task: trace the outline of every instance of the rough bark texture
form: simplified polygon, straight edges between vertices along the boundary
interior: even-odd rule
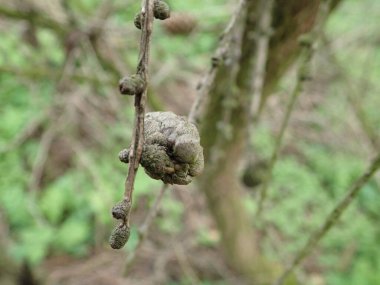
[[[218,71],[214,85],[211,90],[205,110],[201,128],[201,138],[204,149],[206,170],[200,179],[200,188],[206,195],[209,208],[222,235],[222,242],[226,255],[232,266],[246,276],[252,284],[270,284],[279,273],[280,268],[277,264],[269,263],[260,253],[250,217],[244,208],[242,192],[239,183],[238,166],[246,148],[249,112],[252,90],[252,80],[254,64],[255,44],[254,34],[259,11],[257,1],[248,1],[247,11],[245,19],[241,19],[241,25],[237,27],[236,36],[232,50],[235,54],[230,54]],[[273,18],[275,33],[271,41],[268,57],[267,76],[264,87],[267,93],[299,52],[297,40],[300,35],[311,30],[318,8],[319,0],[302,1],[298,0],[276,0]],[[288,280],[288,284],[295,284],[295,280]]]
[[[267,76],[264,88],[264,100],[261,102],[260,111],[261,112],[267,98],[275,86],[278,80],[294,60],[300,51],[298,40],[299,35],[309,32],[313,27],[319,6],[320,0],[312,0],[308,1],[294,0],[289,1],[285,0],[276,0],[273,13],[273,21],[272,26],[274,30],[274,33],[270,43],[270,49],[268,55],[268,59],[266,72]],[[340,0],[334,0],[332,4],[332,8],[336,7]]]

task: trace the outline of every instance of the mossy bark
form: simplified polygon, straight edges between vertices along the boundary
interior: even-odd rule
[[[213,86],[210,92],[201,127],[201,142],[204,148],[205,162],[206,168],[199,181],[201,190],[205,193],[210,211],[214,218],[222,236],[222,243],[227,259],[234,268],[247,277],[250,283],[258,285],[271,284],[283,268],[277,264],[270,262],[260,253],[251,219],[244,206],[244,194],[240,186],[238,168],[246,148],[246,139],[249,123],[249,109],[252,93],[252,82],[254,65],[255,43],[253,35],[259,13],[257,1],[248,1],[246,14],[235,32],[236,36],[233,42],[232,52],[219,69]],[[271,41],[268,60],[267,75],[264,88],[266,93],[275,85],[287,66],[291,63],[299,51],[297,43],[298,36],[312,29],[317,10],[319,0],[302,1],[298,0],[277,0],[273,14],[275,33]],[[290,278],[287,284],[296,284],[294,278]]]

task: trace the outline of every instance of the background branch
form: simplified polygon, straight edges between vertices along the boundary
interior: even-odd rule
[[[227,61],[229,52],[230,54],[233,39],[234,35],[234,31],[239,21],[244,15],[246,7],[246,0],[240,0],[239,4],[231,18],[231,19],[227,26],[221,35],[219,44],[212,58],[211,62],[211,66],[208,72],[204,77],[197,87],[198,90],[196,99],[192,106],[188,117],[190,122],[197,123],[200,119],[203,105],[211,89],[214,84],[218,70],[222,65],[223,61]]]
[[[276,139],[274,149],[268,165],[267,173],[264,178],[263,184],[259,192],[259,199],[257,212],[256,214],[258,218],[261,214],[267,196],[267,192],[272,178],[273,170],[277,160],[282,144],[284,136],[286,130],[297,99],[304,90],[306,80],[310,79],[311,60],[314,54],[315,45],[317,44],[322,36],[322,32],[330,9],[331,1],[329,0],[324,0],[320,5],[318,18],[317,17],[313,31],[310,35],[304,35],[300,40],[303,50],[300,56],[300,60],[297,72],[296,84],[290,97],[290,99],[286,109],[284,117],[281,122],[280,132]]]
[[[329,231],[338,221],[340,217],[346,209],[352,202],[356,198],[360,191],[363,187],[375,173],[379,170],[380,166],[380,154],[378,154],[371,164],[366,172],[353,184],[344,197],[334,208],[327,217],[320,229],[310,236],[306,244],[298,253],[292,262],[288,267],[281,275],[274,285],[282,285],[286,279],[299,264],[314,250],[318,243]]]
[[[138,231],[138,241],[136,246],[133,251],[131,251],[128,255],[126,262],[124,274],[125,275],[127,274],[133,265],[138,251],[140,250],[145,241],[148,236],[150,227],[158,213],[162,199],[167,190],[168,190],[169,186],[168,184],[163,184],[155,199],[155,200]]]

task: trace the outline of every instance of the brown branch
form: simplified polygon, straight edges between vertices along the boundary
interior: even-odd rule
[[[37,118],[32,119],[26,126],[23,130],[20,131],[17,135],[11,142],[6,145],[2,147],[0,147],[0,155],[11,151],[18,148],[24,144],[28,139],[34,136],[47,120],[47,114],[50,113],[46,111],[42,111]],[[1,72],[1,68],[0,66],[0,70]]]
[[[329,231],[337,222],[343,213],[351,203],[357,196],[362,188],[369,180],[380,168],[380,154],[378,154],[369,167],[361,177],[355,181],[344,197],[334,208],[327,217],[320,229],[310,236],[305,246],[301,249],[292,262],[288,267],[274,284],[275,285],[282,285],[285,280],[302,261],[312,252],[319,242]]]
[[[56,69],[42,67],[37,69],[24,69],[26,68],[21,69],[17,67],[7,66],[0,66],[0,72],[5,73],[14,74],[18,76],[23,77],[34,80],[51,80],[55,81],[59,80],[62,72]],[[79,83],[88,83],[95,87],[100,87],[105,85],[109,86],[114,85],[114,81],[110,80],[101,80],[95,77],[84,75],[77,73],[72,73],[67,75],[67,78],[75,81]]]
[[[304,37],[300,39],[300,43],[303,47],[303,50],[300,56],[300,61],[297,72],[297,79],[296,84],[290,97],[290,100],[287,106],[284,117],[282,121],[279,134],[276,139],[274,148],[263,183],[259,193],[259,198],[258,207],[256,215],[259,217],[263,209],[270,183],[272,178],[273,170],[277,160],[282,144],[285,132],[288,126],[290,118],[297,100],[304,90],[306,80],[310,80],[310,66],[311,60],[314,54],[315,45],[319,42],[322,36],[323,28],[327,18],[331,3],[331,0],[324,0],[320,5],[320,7],[313,31],[310,35],[304,35]]]
[[[140,227],[138,231],[138,241],[136,246],[133,251],[129,254],[126,262],[124,275],[128,273],[136,257],[136,255],[139,250],[142,246],[146,239],[148,235],[150,227],[154,220],[157,215],[163,197],[166,191],[168,190],[169,186],[168,184],[163,184],[155,199],[154,203],[150,210],[146,216],[143,223]]]
[[[338,75],[343,81],[346,89],[347,97],[355,116],[357,120],[360,125],[361,129],[368,140],[373,149],[376,150],[380,148],[380,140],[375,128],[371,124],[366,113],[361,99],[365,94],[367,90],[367,83],[366,79],[368,67],[372,58],[370,54],[368,55],[364,65],[362,79],[362,81],[356,84],[351,78],[349,78],[341,63],[334,53],[326,35],[324,35],[323,40],[323,44],[328,49],[327,53],[328,59],[335,67],[336,71]]]
[[[233,32],[235,29],[239,20],[246,11],[245,11],[247,0],[240,0],[239,4],[236,10],[226,28],[220,37],[220,41],[219,45],[217,49],[212,57],[212,61],[211,66],[208,72],[204,77],[197,87],[198,91],[197,97],[191,108],[191,110],[188,117],[190,122],[196,123],[200,119],[201,113],[201,109],[210,91],[210,90],[214,83],[218,69],[226,59],[226,58],[229,53],[234,34]]]
[[[275,0],[262,0],[260,4],[263,8],[262,13],[258,27],[256,46],[257,44],[256,59],[253,82],[253,97],[251,102],[250,115],[251,119],[253,119],[255,114],[258,110],[259,101],[262,96],[265,79],[265,75],[268,56],[269,50],[269,44],[272,32],[272,27],[271,29],[274,1]]]
[[[5,7],[6,6],[0,6],[0,17],[6,17],[11,19],[20,20],[25,20],[29,21],[38,26],[54,30],[60,35],[65,34],[68,30],[64,23],[61,23],[50,18],[46,16],[40,12],[35,9],[31,9],[27,11],[17,10]]]
[[[132,204],[132,196],[134,188],[135,179],[142,153],[144,140],[143,134],[144,128],[145,105],[146,105],[148,73],[149,55],[151,36],[154,18],[153,13],[153,0],[144,0],[142,9],[143,19],[140,46],[140,52],[137,70],[137,74],[146,82],[142,92],[135,95],[135,117],[134,128],[129,156],[129,165],[128,174],[125,183],[124,199]],[[130,211],[126,222],[129,227],[129,219]]]
[[[200,118],[200,109],[209,92],[210,89],[214,82],[216,73],[219,66],[216,61],[224,60],[230,49],[231,39],[234,30],[238,19],[244,11],[246,0],[241,0],[237,9],[228,25],[221,36],[220,44],[213,56],[213,63],[208,73],[197,90],[199,90],[197,99],[193,104],[190,112],[188,116],[189,121],[194,123]],[[149,229],[157,214],[165,191],[169,188],[168,185],[164,184],[157,196],[153,206],[150,210],[139,230],[139,237],[137,246],[128,256],[125,268],[125,274],[129,271],[136,257],[136,252],[140,249],[147,237]]]

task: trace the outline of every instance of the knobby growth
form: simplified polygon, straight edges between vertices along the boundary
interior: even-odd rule
[[[130,231],[129,225],[131,205],[135,179],[142,153],[144,140],[143,136],[145,107],[146,103],[149,60],[149,54],[154,15],[154,9],[155,5],[153,0],[145,0],[142,5],[141,18],[141,30],[140,51],[136,74],[131,76],[127,76],[120,81],[119,88],[121,94],[131,95],[135,95],[134,101],[135,111],[134,128],[132,137],[131,148],[129,154],[129,167],[127,177],[125,182],[124,197],[123,201],[119,202],[112,210],[113,217],[122,221],[120,225],[115,228],[110,237],[110,244],[112,248],[119,249],[123,247],[128,240]]]
[[[135,16],[134,23],[137,28],[141,30],[140,51],[136,74],[124,77],[119,83],[120,94],[134,96],[135,118],[131,146],[119,152],[119,160],[130,165],[125,183],[124,198],[113,207],[112,212],[113,217],[122,221],[112,232],[109,242],[112,248],[119,249],[123,247],[129,239],[130,231],[130,216],[135,179],[140,163],[144,168],[146,173],[153,179],[161,180],[166,184],[174,184],[187,185],[192,181],[192,177],[199,175],[202,171],[204,166],[203,157],[203,150],[200,144],[200,138],[197,128],[184,117],[178,116],[171,112],[156,112],[145,114],[145,110],[147,99],[149,56],[152,31],[154,18],[164,20],[170,17],[170,8],[163,0],[145,0],[140,13]],[[165,184],[157,197],[157,202],[148,215],[140,231],[139,241],[142,242],[153,219],[156,214],[162,195],[167,188]]]

